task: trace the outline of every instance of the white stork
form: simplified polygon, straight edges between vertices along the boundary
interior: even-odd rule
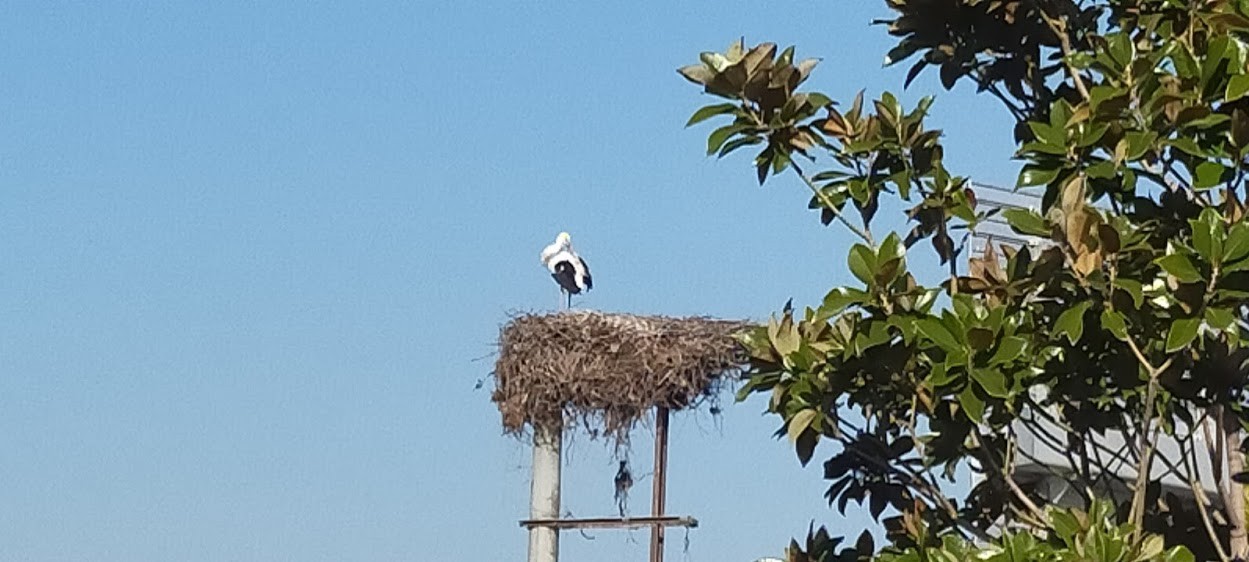
[[[570,235],[566,232],[560,232],[554,243],[547,246],[541,253],[541,261],[548,269],[554,279],[561,288],[561,292],[567,294],[568,307],[571,307],[571,296],[592,289],[592,278],[587,264],[572,248]]]

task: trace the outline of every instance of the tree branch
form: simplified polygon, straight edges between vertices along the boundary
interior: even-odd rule
[[[1069,34],[1067,33],[1065,20],[1051,17],[1042,8],[1038,6],[1038,11],[1049,27],[1058,37],[1063,55],[1063,63],[1069,74],[1072,78],[1076,87],[1083,99],[1088,100],[1091,98],[1089,91],[1080,73],[1073,67],[1069,61],[1069,57],[1073,52]]]
[[[857,227],[844,217],[833,202],[828,197],[797,165],[796,163],[791,161],[790,166],[828,210],[832,213],[834,217],[845,226],[853,233],[868,243],[869,246],[875,246],[870,233]]]

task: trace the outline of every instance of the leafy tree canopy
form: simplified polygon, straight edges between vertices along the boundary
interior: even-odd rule
[[[769,43],[706,53],[679,73],[720,101],[697,110],[687,123],[720,122],[708,137],[707,154],[753,153],[757,180],[792,172],[811,193],[810,206],[826,226],[836,222],[856,238],[845,261],[857,284],[832,288],[822,302],[799,311],[788,307],[745,337],[753,368],[742,395],[764,394],[804,465],[822,451],[830,505],[863,504],[887,526],[889,542],[880,552],[868,541],[844,548],[820,529],[790,548],[791,559],[964,560],[969,548],[1002,560],[1163,560],[1202,559],[1249,558],[1242,490],[1241,428],[1249,427],[1245,398],[1249,288],[1249,228],[1245,179],[1249,149],[1249,1],[1245,0],[886,0],[894,17],[877,22],[898,40],[885,61],[910,66],[905,85],[932,66],[947,89],[967,80],[1016,118],[1013,134],[1021,167],[1016,186],[1040,195],[1039,209],[995,210],[978,203],[974,184],[945,166],[941,132],[926,127],[932,98],[907,108],[890,92],[840,103],[802,87],[817,63]],[[1032,460],[1018,442],[1025,433],[1066,457],[1066,467],[1037,462],[1084,496],[1078,510],[1056,510],[1016,469]],[[970,233],[999,218],[1035,245],[988,245],[982,255],[968,256]],[[902,202],[910,230],[901,234],[873,228],[882,197]],[[907,268],[908,252],[932,251],[948,271],[936,279],[922,279]],[[960,468],[982,476],[967,495],[951,498],[949,483]],[[1163,493],[1158,474],[1175,474],[1199,502]],[[1219,493],[1201,489],[1203,455]],[[1121,435],[1127,446],[1108,447],[1106,435]],[[1170,440],[1178,454],[1163,454],[1158,443]]]

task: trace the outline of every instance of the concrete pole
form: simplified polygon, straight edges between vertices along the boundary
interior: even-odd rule
[[[655,517],[663,517],[665,509],[667,457],[668,441],[669,409],[661,406],[656,409],[656,430],[654,460],[654,469],[652,483],[652,506],[651,515]],[[650,551],[649,562],[663,562],[665,542],[665,528],[661,525],[654,525],[651,530]]]
[[[540,426],[535,424],[532,466],[530,519],[558,519],[560,515],[562,424],[553,428]],[[559,550],[559,530],[551,527],[535,526],[529,529],[528,562],[557,562]],[[570,304],[561,289],[560,294],[561,299],[559,305],[562,310],[567,310]]]
[[[535,427],[532,474],[530,519],[559,519],[561,470],[561,431],[557,429]],[[536,526],[530,528],[528,562],[557,562],[559,547],[559,530],[549,527]]]

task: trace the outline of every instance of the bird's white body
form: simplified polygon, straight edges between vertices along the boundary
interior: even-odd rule
[[[592,289],[592,277],[585,261],[572,248],[570,236],[566,232],[561,232],[554,243],[547,246],[541,253],[541,261],[547,268],[563,292],[567,293],[570,300],[572,294],[577,294]]]

